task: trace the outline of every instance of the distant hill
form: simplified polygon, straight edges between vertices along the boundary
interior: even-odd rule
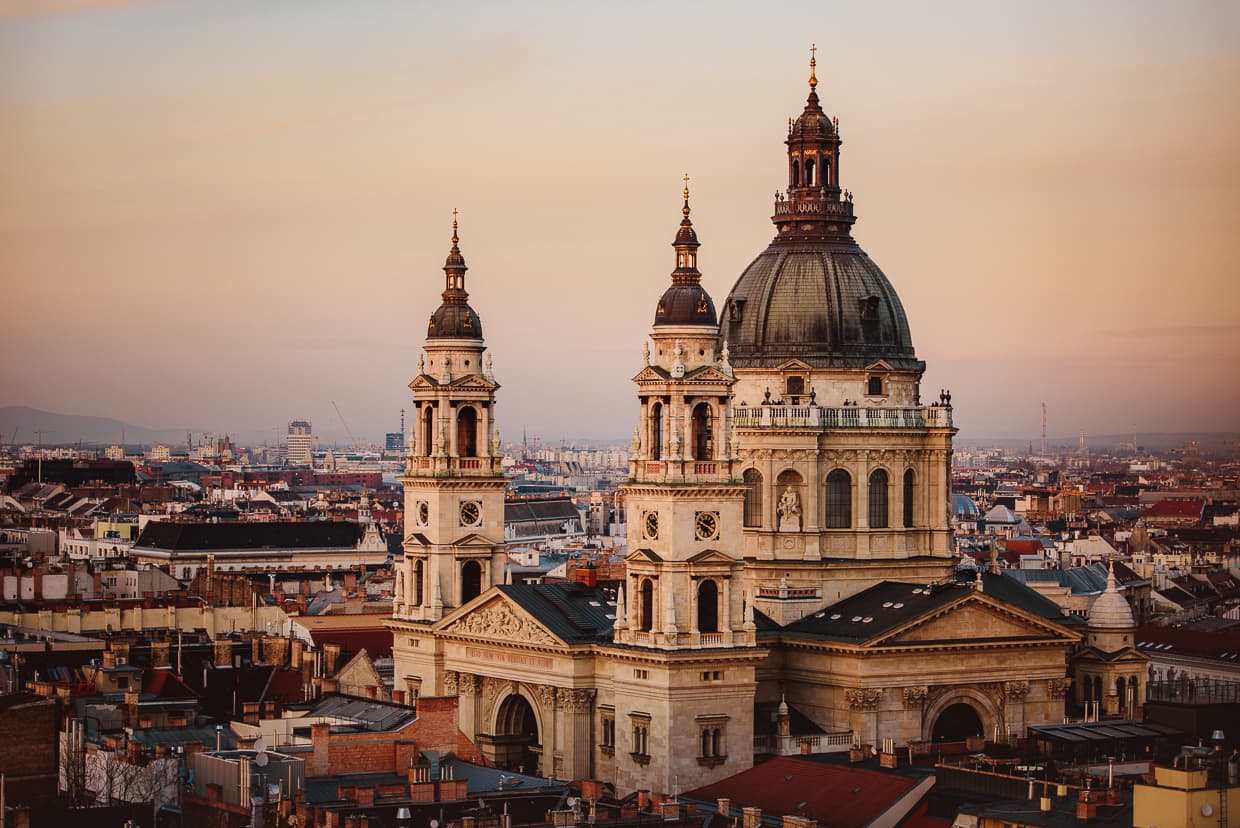
[[[123,433],[126,444],[152,444],[157,443],[184,444],[187,429],[157,429],[109,418],[49,412],[25,406],[2,406],[0,410],[0,440],[6,443],[12,442],[15,435],[17,443],[35,443],[39,440],[36,431],[43,430],[42,442],[46,445],[66,445],[79,443],[111,445],[120,442]]]

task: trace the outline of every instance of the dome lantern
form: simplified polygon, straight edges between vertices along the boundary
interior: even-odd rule
[[[664,292],[656,309],[655,326],[672,326],[695,325],[716,326],[718,322],[714,305],[709,295],[701,285],[701,274],[696,265],[697,251],[700,245],[690,217],[688,173],[684,178],[682,219],[673,243],[676,259],[675,267],[671,275],[672,283]]]
[[[451,248],[444,265],[445,279],[445,288],[441,296],[442,304],[432,315],[428,324],[427,339],[483,339],[480,318],[468,303],[469,295],[465,288],[465,274],[468,269],[459,247],[457,211],[454,207],[453,214]]]

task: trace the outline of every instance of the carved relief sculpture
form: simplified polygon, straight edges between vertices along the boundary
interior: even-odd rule
[[[869,688],[865,689],[849,689],[845,691],[845,700],[851,710],[872,711],[877,709],[881,701],[883,690],[878,688]]]

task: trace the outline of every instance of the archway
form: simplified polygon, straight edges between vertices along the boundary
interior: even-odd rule
[[[540,774],[539,757],[541,748],[537,719],[533,708],[524,696],[514,693],[503,700],[497,711],[493,741],[495,766],[501,769],[534,775]]]
[[[650,406],[650,413],[649,430],[650,438],[648,456],[653,460],[661,459],[663,437],[662,432],[662,405],[659,401]]]
[[[972,706],[963,702],[957,702],[949,706],[940,713],[933,725],[931,736],[933,742],[959,742],[970,738],[984,735],[984,729],[980,716]]]
[[[704,579],[699,585],[697,597],[697,625],[700,633],[714,633],[719,632],[719,608],[718,604],[719,592],[715,582],[710,579]]]
[[[422,426],[421,443],[418,447],[421,456],[431,456],[434,437],[433,433],[434,415],[434,411],[432,406],[428,405],[424,407],[422,414]]]
[[[700,461],[710,459],[712,452],[712,422],[710,405],[706,403],[700,403],[694,407],[692,415],[692,444],[693,459]]]

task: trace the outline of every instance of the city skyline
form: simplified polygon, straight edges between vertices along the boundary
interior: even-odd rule
[[[16,127],[0,140],[0,233],[6,302],[24,309],[0,334],[7,360],[2,403],[110,417],[156,427],[244,430],[301,418],[332,424],[335,399],[356,431],[374,439],[396,428],[429,314],[438,303],[453,208],[459,208],[471,299],[483,322],[501,386],[497,418],[506,443],[527,429],[544,437],[624,438],[637,417],[627,380],[639,369],[642,338],[670,269],[682,174],[690,173],[704,284],[717,303],[771,236],[769,195],[783,182],[782,122],[803,101],[809,44],[817,41],[823,106],[842,123],[841,183],[856,194],[857,238],[902,296],[928,389],[952,388],[962,439],[1036,436],[1045,399],[1056,434],[1228,430],[1240,390],[1232,365],[1240,333],[1232,317],[1240,256],[1228,242],[1240,210],[1240,168],[1229,147],[1240,121],[1236,9],[1205,4],[1173,9],[1144,5],[913,8],[900,19],[874,11],[810,12],[790,45],[784,19],[709,14],[695,7],[556,13],[542,5],[528,21],[499,6],[490,15],[374,2],[353,15],[326,4],[53,4],[54,15],[12,2],[0,6],[0,113]]]

